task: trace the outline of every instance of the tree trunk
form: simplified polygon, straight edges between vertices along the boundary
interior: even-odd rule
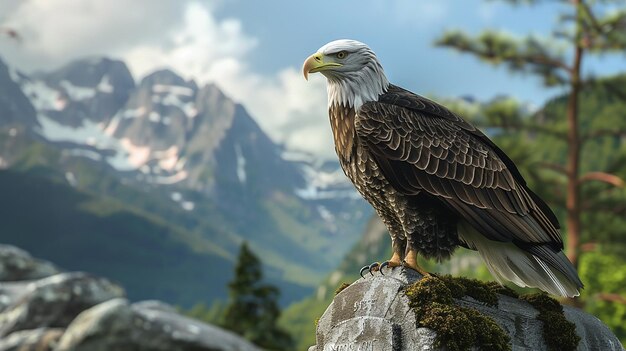
[[[568,144],[567,163],[566,167],[567,171],[567,197],[566,201],[567,217],[566,221],[567,229],[567,256],[576,268],[578,266],[578,262],[581,227],[580,195],[579,186],[580,159],[581,141],[579,133],[578,112],[579,114],[579,95],[581,87],[580,74],[580,69],[584,51],[581,40],[581,26],[580,22],[581,14],[581,7],[580,0],[574,0],[573,3],[576,8],[577,16],[577,36],[575,45],[574,60],[571,73],[571,88],[568,100],[567,109],[568,136],[567,139]]]

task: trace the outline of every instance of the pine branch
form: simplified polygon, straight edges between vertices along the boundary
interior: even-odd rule
[[[583,3],[583,8],[586,16],[585,27],[585,34],[583,42],[584,47],[596,53],[605,53],[608,51],[621,51],[626,50],[626,11],[619,12],[600,19],[595,16],[590,6]]]
[[[496,123],[482,123],[478,122],[480,123],[476,123],[477,127],[484,129],[489,128],[495,128],[507,131],[520,132],[520,131],[540,134],[552,136],[564,141],[568,139],[565,133],[552,129],[544,125],[515,122],[508,122],[504,123],[500,122]]]
[[[582,141],[585,142],[590,140],[599,138],[603,137],[607,137],[622,138],[626,137],[626,130],[603,129],[599,129],[591,132],[589,132],[581,137]]]
[[[449,31],[436,41],[435,45],[452,48],[458,51],[472,54],[481,59],[496,65],[505,64],[512,71],[534,73],[544,78],[544,84],[551,86],[566,84],[572,68],[565,63],[562,57],[554,53],[543,44],[533,37],[528,37],[524,39],[518,39],[490,31],[486,31],[476,37],[471,37],[460,31]]]
[[[581,184],[592,181],[597,181],[612,185],[612,186],[620,188],[624,186],[624,181],[620,177],[616,175],[603,172],[589,172],[580,177],[578,182]]]

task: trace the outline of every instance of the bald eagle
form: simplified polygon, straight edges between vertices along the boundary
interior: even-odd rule
[[[366,44],[353,40],[338,40],[326,44],[304,61],[303,72],[306,80],[310,73],[321,72],[327,79],[329,117],[337,153],[343,171],[359,192],[373,207],[388,229],[392,240],[393,255],[379,269],[405,266],[424,273],[417,263],[417,255],[440,260],[447,259],[459,245],[479,252],[493,276],[500,282],[507,280],[523,287],[536,287],[555,295],[576,297],[583,285],[574,267],[564,254],[557,218],[545,202],[529,189],[513,161],[483,133],[458,115],[437,103],[392,84],[388,80],[375,54]]]

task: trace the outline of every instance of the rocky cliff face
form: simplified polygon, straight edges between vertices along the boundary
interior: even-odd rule
[[[317,323],[317,345],[310,347],[309,351],[354,349],[355,350],[387,350],[391,351],[414,350],[436,350],[436,334],[433,330],[419,327],[410,301],[405,292],[407,286],[422,278],[416,271],[397,268],[392,270],[386,269],[384,276],[379,273],[358,280],[338,294]],[[454,301],[456,305],[476,311],[492,318],[510,338],[509,344],[511,350],[548,350],[543,330],[543,322],[537,319],[539,312],[527,302],[508,296],[498,295],[496,305],[492,306],[466,295]],[[623,350],[619,341],[600,320],[573,307],[563,306],[565,318],[575,324],[575,332],[580,338],[577,350]],[[443,327],[455,328],[453,319],[448,319]],[[478,345],[480,349],[490,350],[496,347],[488,345]]]
[[[50,351],[106,351],[110,350],[163,351],[205,350],[210,351],[256,351],[260,349],[228,331],[179,315],[173,307],[157,301],[129,302],[124,297],[124,289],[106,279],[83,273],[61,273],[50,263],[32,258],[28,253],[11,246],[0,245],[0,265],[2,272],[0,283],[0,351],[22,351],[27,350]]]
[[[33,128],[38,126],[36,111],[29,99],[24,93],[18,83],[23,77],[19,73],[0,61],[0,127],[9,128],[15,128],[19,126],[23,128]]]

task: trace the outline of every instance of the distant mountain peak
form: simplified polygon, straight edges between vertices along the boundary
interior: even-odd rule
[[[92,57],[73,61],[50,73],[39,74],[35,77],[41,79],[53,86],[59,85],[62,82],[66,81],[77,87],[96,87],[101,84],[103,80],[108,79],[110,85],[117,90],[122,90],[126,93],[134,88],[135,82],[127,66],[123,61],[111,59],[104,57]]]
[[[157,86],[159,85],[164,86],[185,87],[193,90],[194,92],[198,88],[196,83],[192,80],[187,81],[181,76],[172,70],[170,69],[160,69],[149,74],[142,79],[140,85],[141,87],[152,86]]]

